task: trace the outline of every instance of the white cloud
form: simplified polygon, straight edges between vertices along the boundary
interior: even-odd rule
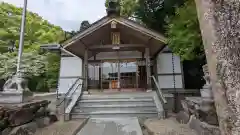
[[[90,23],[91,23],[99,19],[105,15],[105,5],[104,7],[105,0],[28,0],[28,10],[37,13],[45,19],[54,24],[60,26],[64,29],[69,31],[74,30],[78,30],[80,26],[81,21],[86,20],[90,21]],[[25,0],[0,0],[17,6],[23,6],[23,1]]]

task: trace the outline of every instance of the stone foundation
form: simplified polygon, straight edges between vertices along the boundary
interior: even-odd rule
[[[18,129],[22,131],[22,127],[27,127],[25,126],[30,124],[28,123],[34,123],[38,126],[36,127],[41,127],[45,124],[44,123],[50,123],[57,120],[56,117],[56,116],[50,114],[50,113],[47,108],[50,102],[46,100],[43,100],[39,101],[33,101],[24,103],[14,104],[0,104],[0,130],[2,133],[8,133],[13,132]],[[39,123],[43,123],[44,124],[42,125]],[[35,124],[31,124],[29,125],[33,125]]]
[[[204,122],[202,122],[194,116],[191,116],[190,121],[189,119],[189,123],[188,123],[190,128],[195,130],[196,131],[198,135],[221,135],[219,128],[216,126],[214,126]]]
[[[220,132],[218,126],[218,119],[215,107],[214,102],[208,98],[205,99],[204,97],[187,97],[186,99],[181,101],[181,102],[183,109],[184,110],[178,113],[176,119],[177,117],[178,122],[186,124],[188,124],[190,128],[194,129],[199,135],[220,135]]]
[[[16,104],[20,103],[27,102],[31,101],[33,99],[32,94],[33,96],[33,93],[29,91],[2,91],[4,92],[0,92],[0,104]]]
[[[189,97],[182,101],[182,104],[185,104],[185,112],[189,114],[189,116],[193,115],[198,119],[203,122],[205,122],[211,125],[219,126],[218,125],[218,120],[216,111],[214,103],[214,101],[209,99],[209,98],[206,99],[202,97]]]

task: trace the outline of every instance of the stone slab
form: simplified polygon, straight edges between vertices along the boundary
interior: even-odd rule
[[[144,122],[144,126],[147,130],[149,135],[197,135],[193,130],[189,128],[187,124],[181,124],[177,122],[175,118],[171,117],[167,119],[148,119]]]
[[[189,127],[197,132],[198,135],[220,135],[220,131],[218,127],[217,126],[213,126],[208,124],[204,122],[202,122],[194,117],[195,116],[191,116],[190,120],[189,121]]]
[[[190,118],[189,114],[185,113],[187,112],[181,111],[176,115],[176,119],[179,123],[183,124],[187,124],[188,123]]]
[[[74,120],[66,122],[59,121],[50,125],[50,126],[40,129],[37,130],[34,135],[76,135],[77,131],[79,131],[84,125],[86,121],[87,123],[87,119],[82,119],[78,120]]]
[[[32,94],[31,92],[26,92],[10,91],[2,91],[4,92],[0,92],[0,104],[10,104],[19,103],[28,102],[32,100],[33,99]]]
[[[90,119],[83,129],[78,133],[76,134],[79,135],[143,135],[142,132],[139,122],[137,118],[97,118],[93,119]]]
[[[36,131],[38,127],[36,123],[34,122],[30,122],[32,123],[28,123],[14,128],[13,129],[10,133],[9,135],[31,135],[36,132]]]

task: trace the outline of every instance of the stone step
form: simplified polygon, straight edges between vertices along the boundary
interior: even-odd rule
[[[158,117],[158,112],[156,111],[140,111],[142,112],[138,111],[122,111],[118,110],[120,111],[99,111],[87,113],[83,112],[84,113],[71,113],[72,120],[73,119],[77,119],[91,117],[91,118],[108,117],[141,117],[141,118],[145,117],[147,118]]]
[[[91,103],[98,102],[96,103],[101,102],[151,102],[155,101],[151,98],[147,99],[125,99],[119,98],[121,99],[97,99],[83,100],[83,99],[77,102],[84,103]]]
[[[90,99],[94,100],[98,99],[96,100],[103,99],[152,99],[152,95],[144,95],[146,96],[142,95],[119,95],[113,94],[115,95],[83,95],[81,98],[81,100],[85,100]]]
[[[154,97],[156,93],[151,92],[153,93],[132,93],[114,94],[110,94],[88,95],[83,95],[77,103],[71,113],[72,120],[73,119],[92,117],[137,117],[144,118],[161,117],[162,114],[164,110],[159,107],[155,100],[156,100]]]
[[[153,111],[155,112],[157,110],[155,106],[151,106],[139,107],[117,107],[113,106],[115,107],[90,107],[84,108],[86,107],[78,108],[74,108],[73,113],[84,112],[88,112],[103,111]]]
[[[79,104],[80,105],[75,107],[78,108],[127,108],[142,107],[156,107],[154,103],[139,104],[133,103],[135,104],[119,104],[115,105],[111,104],[107,105],[95,105],[95,104],[93,105]]]

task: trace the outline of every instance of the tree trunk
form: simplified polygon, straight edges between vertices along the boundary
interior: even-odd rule
[[[218,116],[220,129],[222,135],[240,135],[240,97],[240,0],[195,0],[199,19],[202,36],[203,41],[208,64],[214,97],[216,109]]]

